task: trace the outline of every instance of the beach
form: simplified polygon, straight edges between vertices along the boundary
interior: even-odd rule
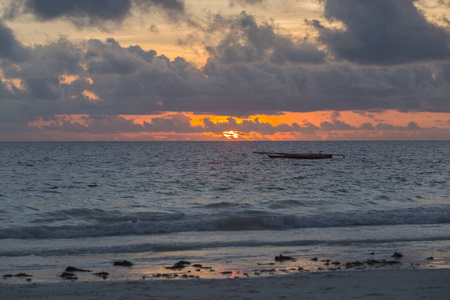
[[[90,282],[84,281],[73,281],[54,283],[36,283],[30,282],[18,284],[0,284],[0,294],[3,299],[71,299],[187,299],[287,299],[360,299],[447,299],[450,294],[450,270],[446,269],[431,270],[419,269],[397,269],[395,270],[345,271],[341,272],[306,273],[258,278],[210,279],[180,279],[172,280],[168,279],[156,280],[152,279]]]
[[[442,252],[433,257],[424,257],[424,253],[396,252],[391,255],[371,252],[355,257],[332,258],[282,254],[271,257],[257,254],[258,249],[254,249],[253,258],[242,259],[239,251],[250,251],[250,249],[221,249],[222,253],[228,250],[228,256],[220,260],[206,260],[199,264],[200,253],[195,261],[155,261],[151,264],[137,260],[110,260],[106,258],[101,262],[88,266],[86,261],[94,261],[83,256],[68,258],[53,258],[55,262],[70,261],[84,267],[54,267],[11,270],[0,278],[0,291],[1,299],[180,299],[371,299],[447,299],[450,294],[450,261],[448,253]],[[259,250],[274,253],[279,249],[264,248]],[[184,252],[186,256],[195,257],[194,253]],[[212,257],[211,253],[203,259]],[[296,253],[292,250],[284,253]],[[51,264],[49,258],[46,264]]]
[[[173,143],[74,143],[3,143],[0,172],[2,183],[0,217],[0,299],[223,299],[231,297],[241,299],[347,299],[351,298],[398,299],[447,299],[450,294],[450,223],[448,142],[351,142],[307,143],[300,142],[202,143],[187,142]],[[347,157],[325,160],[275,160],[254,152],[280,152],[307,153],[308,149],[322,149],[327,153],[345,153]]]

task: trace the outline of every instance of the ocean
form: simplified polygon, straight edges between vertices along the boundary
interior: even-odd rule
[[[249,276],[256,266],[273,266],[274,255],[282,254],[294,257],[295,261],[279,269],[285,272],[300,268],[313,271],[324,270],[323,265],[310,260],[315,257],[344,261],[363,260],[369,258],[390,259],[393,252],[403,253],[402,267],[450,268],[450,162],[450,142],[247,142],[228,141],[224,142],[0,142],[0,274],[23,272],[32,273],[35,281],[59,281],[57,274],[69,265],[97,270],[113,270],[112,261],[125,259],[133,262],[135,266],[124,271],[129,278],[152,275],[179,260],[201,263],[213,266],[218,270],[230,270]],[[256,152],[344,153],[346,158],[315,160],[272,159]],[[222,278],[223,273],[202,270],[200,276]]]

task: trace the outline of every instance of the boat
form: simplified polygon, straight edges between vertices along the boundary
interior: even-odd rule
[[[318,153],[302,153],[298,154],[292,153],[287,153],[267,152],[254,152],[254,153],[267,155],[270,158],[278,158],[297,159],[330,159],[334,157],[332,156],[342,156],[340,157],[345,158],[345,154],[332,154],[322,153],[321,151]]]

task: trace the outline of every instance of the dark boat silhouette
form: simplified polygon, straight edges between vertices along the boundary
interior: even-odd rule
[[[329,154],[320,152],[318,153],[302,153],[298,154],[292,153],[286,153],[266,152],[254,152],[254,153],[267,155],[270,158],[277,158],[298,159],[330,159],[334,157],[332,156],[341,156],[342,158],[346,158],[344,154]]]

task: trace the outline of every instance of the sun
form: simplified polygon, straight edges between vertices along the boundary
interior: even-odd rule
[[[223,132],[223,136],[224,136],[228,139],[235,139],[239,138],[239,133],[236,131],[231,130],[229,131],[225,131]]]

